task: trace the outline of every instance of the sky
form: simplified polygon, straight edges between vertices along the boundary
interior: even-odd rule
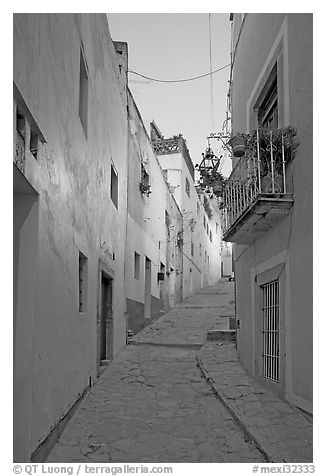
[[[209,25],[209,13],[108,13],[109,27],[112,39],[116,41],[124,41],[128,43],[129,69],[153,78],[168,80],[189,78],[210,72]],[[213,75],[213,100],[214,124],[212,124],[211,107],[210,77],[182,83],[159,83],[146,80],[129,72],[129,87],[140,111],[145,124],[154,119],[162,134],[167,138],[181,133],[186,140],[194,165],[202,160],[201,154],[207,148],[207,134],[220,131],[226,116],[226,98],[230,69],[229,67]],[[212,71],[230,63],[230,49],[231,39],[229,13],[212,13],[211,18],[211,43]],[[217,154],[221,144],[215,139],[210,142]],[[224,162],[223,170],[231,169],[231,163]]]

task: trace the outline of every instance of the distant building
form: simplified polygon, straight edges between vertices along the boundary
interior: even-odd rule
[[[154,319],[171,309],[182,297],[182,243],[181,239],[183,218],[177,203],[171,193],[167,182],[151,144],[141,117],[130,91],[127,92],[129,132],[128,193],[127,250],[126,261],[126,300],[128,324],[128,329],[137,333]]]
[[[192,294],[204,286],[214,284],[221,277],[220,246],[221,241],[220,222],[220,214],[215,199],[210,199],[208,194],[196,187],[194,181],[194,167],[184,138],[180,135],[165,139],[153,120],[150,125],[150,134],[153,147],[170,187],[172,193],[181,211],[183,218],[183,231],[182,235],[183,245],[182,251],[183,261],[182,297],[184,298]]]
[[[250,133],[254,144],[241,159],[234,156],[234,167],[227,184],[224,199],[224,240],[234,243],[234,257],[238,330],[238,350],[241,361],[246,368],[272,390],[307,412],[312,412],[313,311],[312,304],[312,161],[313,139],[312,92],[312,14],[261,14],[231,14],[233,24],[231,93],[232,133]],[[288,126],[295,128],[297,133],[293,140],[299,144],[295,155],[285,154],[289,140],[284,133]],[[260,145],[257,149],[257,130]]]

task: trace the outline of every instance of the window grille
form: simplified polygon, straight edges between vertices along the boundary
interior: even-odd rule
[[[87,298],[87,258],[80,251],[79,254],[79,312],[85,312],[86,310]]]
[[[263,100],[259,106],[258,113],[258,122],[261,127],[267,129],[276,129],[278,126],[278,102],[277,79],[277,65],[275,64],[263,90]]]
[[[264,378],[279,382],[280,356],[280,348],[279,317],[279,281],[275,280],[261,286],[263,295],[262,318],[262,338],[263,342],[262,363],[262,374]]]

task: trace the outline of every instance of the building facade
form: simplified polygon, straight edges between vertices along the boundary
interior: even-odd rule
[[[221,255],[220,251],[221,235],[221,228],[220,215],[215,199],[195,185],[194,176],[194,167],[184,138],[180,135],[165,139],[153,120],[150,125],[150,134],[152,144],[168,183],[172,194],[181,211],[183,219],[182,240],[183,272],[182,283],[182,297],[186,298],[204,286],[215,284],[221,276]]]
[[[128,320],[128,330],[137,333],[154,319],[171,309],[182,297],[182,244],[180,240],[180,235],[183,221],[181,212],[170,190],[158,160],[153,150],[150,140],[137,107],[129,90],[128,92],[129,145],[128,152],[129,157],[128,170],[128,210],[127,233],[126,278],[126,293]]]
[[[14,14],[14,304],[14,461],[29,461],[33,452],[100,372],[100,362],[113,358],[125,343],[126,326],[124,284],[124,263],[127,209],[127,166],[128,128],[115,48],[111,40],[105,15],[91,14]]]
[[[183,177],[177,189],[158,158],[127,84],[128,52],[126,43],[111,40],[106,14],[14,14],[13,185],[14,229],[14,462],[36,461],[39,449],[105,367],[125,345],[128,330],[136,332],[202,286],[216,281],[220,275],[218,217],[204,211],[210,198],[197,195],[193,180],[193,166],[188,152],[177,153]]]
[[[248,14],[231,14],[233,30],[231,92],[232,134],[250,134],[251,145],[241,158],[234,157],[234,167],[226,186],[224,216],[224,240],[234,243],[234,258],[238,331],[238,350],[241,361],[246,368],[272,390],[307,412],[312,412],[312,361],[313,357],[312,330],[312,142],[312,14]]]

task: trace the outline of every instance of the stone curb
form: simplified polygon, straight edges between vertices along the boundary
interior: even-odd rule
[[[215,359],[214,352],[210,347],[213,343],[205,344],[196,357],[199,368],[216,395],[228,410],[235,421],[263,455],[267,462],[279,463],[284,462],[301,462],[312,461],[310,457],[310,450],[312,443],[309,439],[309,434],[312,424],[301,414],[300,410],[272,395],[266,390],[260,389],[260,385],[253,383],[253,378],[248,376],[238,360],[234,343],[215,343]],[[252,417],[244,416],[242,395],[237,395],[237,390],[234,381],[235,377],[238,381],[242,379],[250,383],[247,387],[249,395],[256,400],[257,406]],[[284,429],[286,425],[283,421],[284,417],[290,418],[289,414],[293,418],[302,435],[301,439],[287,435],[286,440],[282,434],[282,424]],[[264,407],[264,402],[259,400],[258,395],[269,395],[275,410],[277,422],[273,423],[266,412],[259,411]],[[255,419],[264,421],[264,426],[260,427],[255,424]],[[280,407],[287,410],[287,416],[281,413]],[[280,446],[283,441],[278,440],[279,435],[283,436],[284,445]],[[300,454],[306,454],[307,448],[309,456],[303,456],[300,460]],[[232,382],[232,372],[235,374]],[[221,356],[217,354],[219,348]],[[290,432],[292,428],[286,427]],[[251,426],[251,419],[254,419]]]
[[[244,432],[248,440],[250,440],[262,454],[267,462],[274,462],[270,458],[266,453],[264,449],[256,438],[248,429],[242,422],[241,420],[229,405],[227,400],[221,392],[219,392],[217,387],[213,379],[209,376],[209,372],[205,371],[204,365],[198,356],[196,356],[197,363],[204,377],[211,387],[215,394],[230,413],[235,421]]]
[[[203,345],[203,343],[168,343],[160,342],[131,340],[128,343],[128,345],[144,345],[157,346],[164,347],[183,348],[187,348],[200,349]]]

